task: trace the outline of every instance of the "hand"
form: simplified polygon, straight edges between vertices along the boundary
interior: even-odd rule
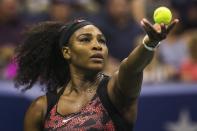
[[[169,25],[166,25],[162,23],[160,24],[156,24],[152,25],[148,20],[144,18],[143,20],[142,18],[141,24],[147,34],[144,39],[144,42],[151,47],[156,47],[160,41],[161,41],[166,38],[169,33],[179,21],[178,19],[173,20]]]

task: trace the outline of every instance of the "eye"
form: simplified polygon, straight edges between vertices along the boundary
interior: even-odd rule
[[[97,41],[99,41],[99,43],[106,44],[106,40],[103,38],[101,38]]]
[[[82,38],[80,38],[79,41],[82,42],[90,42],[92,40],[90,38],[86,37]]]

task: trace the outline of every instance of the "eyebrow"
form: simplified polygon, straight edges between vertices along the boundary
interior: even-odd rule
[[[82,35],[88,36],[92,36],[92,34],[90,33],[85,33],[81,34],[78,36],[76,37],[84,36]],[[103,34],[98,34],[99,37],[104,37],[105,38]]]

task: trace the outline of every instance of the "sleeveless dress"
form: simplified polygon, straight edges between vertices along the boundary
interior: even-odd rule
[[[111,102],[107,93],[107,84],[110,78],[109,77],[104,75],[104,76],[99,85],[96,93],[89,103],[82,108],[79,112],[69,114],[64,116],[57,112],[57,104],[59,99],[63,92],[64,91],[59,91],[61,92],[57,94],[51,93],[53,92],[48,92],[47,95],[48,108],[46,118],[44,122],[44,125],[43,130],[46,131],[132,131],[133,127],[133,125],[127,123],[122,117],[121,113],[115,108]]]

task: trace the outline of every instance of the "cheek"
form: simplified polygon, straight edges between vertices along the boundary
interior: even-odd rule
[[[106,46],[102,49],[104,49],[104,53],[105,57],[108,57],[108,48]]]
[[[72,62],[78,64],[76,63],[81,64],[85,64],[88,60],[88,58],[89,54],[87,50],[80,49],[72,52],[71,60]]]

